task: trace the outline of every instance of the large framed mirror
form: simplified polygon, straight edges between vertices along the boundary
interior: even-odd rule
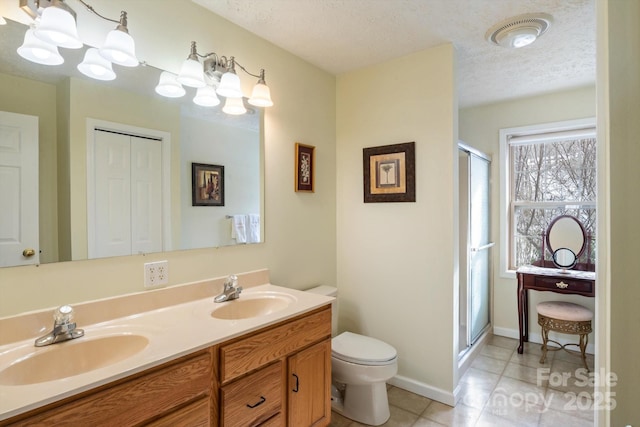
[[[100,195],[100,191],[91,191],[89,175],[98,173],[93,166],[99,158],[98,150],[92,151],[88,142],[92,124],[98,123],[116,133],[128,128],[133,137],[158,138],[164,142],[171,140],[161,151],[163,190],[153,196],[162,198],[162,244],[148,251],[169,251],[233,245],[238,242],[232,236],[231,217],[236,215],[260,214],[260,223],[264,225],[264,152],[262,130],[263,115],[260,109],[246,105],[248,113],[241,116],[231,116],[221,112],[221,106],[205,108],[196,105],[191,101],[196,92],[188,90],[184,98],[172,99],[157,95],[154,90],[162,70],[149,65],[132,68],[118,67],[116,80],[110,81],[93,80],[80,73],[75,66],[82,61],[85,49],[60,49],[66,61],[57,67],[35,64],[20,57],[15,51],[23,42],[27,26],[7,18],[7,24],[0,27],[0,113],[37,117],[36,188],[35,206],[18,206],[5,203],[0,204],[0,218],[16,218],[15,212],[35,211],[35,218],[29,227],[38,231],[36,239],[29,247],[19,248],[19,252],[31,248],[39,258],[36,262],[16,263],[2,261],[7,258],[0,253],[0,266],[9,266],[82,260],[92,258],[89,247],[91,199]],[[192,206],[192,162],[225,166],[225,206]],[[0,230],[15,230],[14,223],[1,224]],[[132,247],[129,254],[149,253]],[[265,235],[261,226],[260,242]]]

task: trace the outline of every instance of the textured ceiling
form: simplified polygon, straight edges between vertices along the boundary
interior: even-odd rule
[[[191,0],[234,23],[333,74],[339,74],[392,59],[448,42],[455,44],[457,53],[459,105],[465,107],[577,87],[595,83],[595,0]],[[554,20],[549,31],[534,44],[520,49],[510,50],[490,44],[484,38],[486,31],[496,23],[515,15],[542,12],[552,15]]]

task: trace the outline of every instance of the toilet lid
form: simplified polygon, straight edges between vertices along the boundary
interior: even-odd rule
[[[369,337],[349,332],[345,332],[332,339],[332,356],[344,361],[358,364],[375,365],[386,365],[392,363],[398,355],[395,348],[385,342]]]

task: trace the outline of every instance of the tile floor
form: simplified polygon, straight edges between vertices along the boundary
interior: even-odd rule
[[[523,355],[517,354],[517,340],[493,335],[461,380],[461,396],[458,405],[454,408],[392,386],[388,388],[391,417],[384,427],[431,427],[435,426],[520,427],[526,426],[539,427],[579,427],[593,426],[593,387],[589,385],[580,358],[563,351],[549,352],[545,365],[539,364],[540,345],[526,343]],[[364,426],[333,412],[330,427],[353,427]],[[593,356],[587,355],[588,366],[593,369]]]

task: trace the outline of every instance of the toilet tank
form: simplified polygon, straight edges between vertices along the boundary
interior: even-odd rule
[[[332,312],[332,337],[335,337],[337,334],[338,313],[337,300],[337,296],[338,292],[336,287],[331,286],[321,285],[306,290],[306,292],[309,292],[326,296],[330,296],[336,298],[331,304]]]

